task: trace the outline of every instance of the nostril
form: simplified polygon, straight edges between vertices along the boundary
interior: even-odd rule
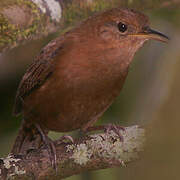
[[[149,26],[145,26],[142,28],[142,32],[148,32],[150,28]]]

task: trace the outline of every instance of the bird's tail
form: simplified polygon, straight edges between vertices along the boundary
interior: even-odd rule
[[[34,124],[27,121],[23,119],[19,130],[13,146],[11,152],[13,154],[26,154],[28,150],[34,149],[38,149],[42,144],[42,140],[41,135],[40,135],[38,130]]]

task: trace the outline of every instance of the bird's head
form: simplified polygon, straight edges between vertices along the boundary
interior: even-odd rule
[[[115,9],[110,10],[103,13],[96,17],[97,25],[96,25],[99,32],[99,35],[103,38],[108,40],[112,39],[113,40],[118,40],[122,41],[133,40],[133,38],[135,38],[141,41],[152,39],[164,42],[168,42],[169,38],[163,34],[157,31],[151,29],[150,26],[149,20],[147,16],[137,11],[130,9],[115,8]]]
[[[169,38],[161,33],[157,31],[151,29],[150,26],[149,20],[147,16],[137,11],[129,9],[123,8],[116,8],[103,12],[90,17],[85,21],[78,26],[74,31],[76,35],[74,36],[81,45],[79,49],[84,49],[84,51],[81,50],[81,54],[83,52],[89,53],[89,57],[93,57],[94,61],[103,63],[109,66],[110,63],[113,69],[116,68],[123,69],[122,66],[118,66],[121,64],[124,68],[128,67],[138,49],[143,45],[145,41],[152,39],[164,42],[168,42]]]
[[[163,34],[157,31],[151,29],[150,26],[149,20],[147,16],[137,11],[131,9],[121,8],[115,8],[110,10],[109,10],[91,17],[86,21],[83,23],[85,26],[87,35],[91,36],[93,37],[90,38],[95,39],[95,37],[99,37],[105,44],[109,44],[118,47],[118,46],[126,48],[127,47],[131,48],[133,46],[136,51],[139,47],[141,47],[144,42],[150,39],[159,40],[157,41],[167,42],[169,38]]]

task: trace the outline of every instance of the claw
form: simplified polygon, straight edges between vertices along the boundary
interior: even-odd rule
[[[125,130],[125,128],[121,126],[110,124],[106,124],[108,125],[103,125],[90,127],[86,129],[86,133],[87,132],[99,130],[104,130],[105,133],[109,134],[110,132],[111,131],[112,131],[119,136],[120,140],[123,141],[123,137],[121,133],[120,134],[120,130],[126,131]]]
[[[70,143],[74,143],[74,139],[70,136],[69,135],[65,135],[63,136],[59,139],[56,141],[58,145],[62,143],[66,140],[70,141]]]
[[[108,135],[110,131],[112,131],[119,136],[121,142],[122,141],[123,143],[123,137],[121,133],[120,134],[120,130],[126,131],[125,130],[125,128],[121,126],[117,126],[112,124],[107,124],[109,125],[105,125],[104,128],[105,133],[108,133]]]
[[[57,174],[57,160],[56,149],[53,141],[46,135],[38,124],[35,124],[36,127],[40,134],[43,141],[46,145],[48,149],[49,157],[50,160],[53,168],[54,168]]]

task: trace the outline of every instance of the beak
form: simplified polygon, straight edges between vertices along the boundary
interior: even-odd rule
[[[169,40],[169,38],[165,35],[157,31],[153,30],[148,27],[144,29],[144,31],[133,35],[136,36],[140,36],[147,39],[152,39],[167,43]]]

